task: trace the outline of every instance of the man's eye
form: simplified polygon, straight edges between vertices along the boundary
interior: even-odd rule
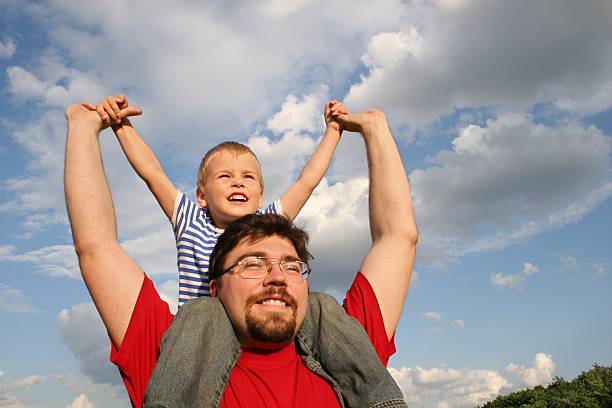
[[[295,262],[288,262],[284,264],[284,267],[287,272],[296,273],[301,273],[302,269],[300,264]]]
[[[254,269],[261,268],[265,267],[265,263],[263,261],[256,259],[248,259],[243,262],[243,267],[248,268]]]

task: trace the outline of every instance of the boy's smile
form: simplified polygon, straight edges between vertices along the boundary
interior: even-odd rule
[[[215,154],[211,159],[208,165],[208,174],[204,190],[198,188],[197,194],[199,205],[207,208],[216,227],[224,229],[234,220],[247,214],[254,213],[262,206],[263,192],[259,180],[260,172],[258,164],[254,156],[249,153],[236,153],[228,150],[224,150]]]

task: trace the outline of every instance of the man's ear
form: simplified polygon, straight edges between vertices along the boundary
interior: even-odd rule
[[[210,293],[212,297],[218,297],[218,294],[219,286],[216,279],[214,280],[210,280],[209,283],[209,287]]]
[[[196,192],[197,199],[198,203],[199,206],[203,208],[207,207],[207,205],[205,193],[205,189],[199,186],[198,185]]]

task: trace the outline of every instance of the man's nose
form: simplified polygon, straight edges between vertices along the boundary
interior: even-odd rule
[[[286,274],[281,270],[279,262],[273,262],[270,266],[270,270],[268,274],[264,280],[264,284],[267,285],[286,286],[287,284]]]

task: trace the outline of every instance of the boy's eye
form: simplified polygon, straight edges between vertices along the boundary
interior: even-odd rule
[[[227,174],[221,174],[220,173],[219,178],[227,178],[230,176]]]
[[[256,178],[252,175],[250,174],[248,174],[244,177],[249,179],[253,179]]]

